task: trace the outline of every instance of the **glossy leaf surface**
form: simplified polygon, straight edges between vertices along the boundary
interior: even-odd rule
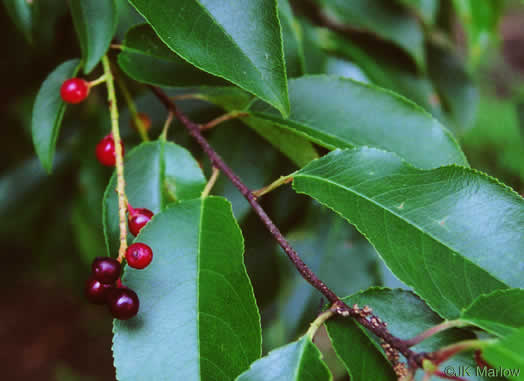
[[[127,321],[114,320],[114,330],[113,349],[118,381],[128,381],[142,379],[161,380],[233,380],[261,355],[260,320],[251,285],[243,263],[243,239],[228,202],[223,198],[209,197],[178,203],[157,214],[149,224],[144,227],[136,241],[145,243],[152,248],[154,255],[152,263],[145,270],[136,270],[126,266],[123,283],[137,292],[140,302],[140,309],[137,316]]]
[[[496,335],[503,336],[509,335],[524,326],[524,289],[509,289],[507,290],[499,290],[487,295],[481,295],[469,306],[461,313],[460,319],[477,326],[487,331]]]
[[[51,173],[57,140],[66,106],[60,95],[60,89],[64,81],[69,78],[74,77],[78,71],[80,62],[77,58],[65,62],[56,68],[46,79],[39,90],[33,107],[32,120],[32,137],[36,152],[44,168]]]
[[[107,0],[103,1],[97,0],[70,0],[70,6],[74,24],[82,51],[84,66],[84,73],[89,74],[98,63],[107,50],[115,32],[117,26],[118,20],[117,6],[115,0]]]
[[[344,148],[358,146],[371,146],[393,152],[412,164],[421,168],[430,168],[453,163],[467,165],[466,159],[451,133],[429,114],[411,102],[393,93],[376,87],[337,77],[319,76],[307,76],[289,81],[290,89],[291,113],[288,119],[283,119],[276,111],[261,103],[255,104],[251,109],[255,116],[273,121],[282,126],[298,133],[327,148]]]
[[[523,286],[524,215],[524,200],[517,194],[486,175],[466,168],[455,166],[444,167],[433,170],[421,170],[411,167],[393,154],[373,149],[335,151],[313,162],[294,174],[294,187],[297,192],[307,194],[336,211],[357,227],[375,247],[393,273],[427,301],[429,305],[446,318],[454,318],[478,296],[499,289]]]
[[[225,79],[239,86],[273,105],[285,115],[289,113],[289,107],[281,28],[278,19],[276,0],[245,0],[225,3],[221,0],[182,0],[177,2],[176,6],[163,0],[131,0],[131,2],[150,24],[163,42],[184,59],[199,68],[209,73]]]
[[[118,62],[123,71],[132,78],[140,82],[160,86],[169,87],[226,85],[228,83],[220,78],[211,75],[195,67],[181,58],[164,44],[149,25],[143,24],[132,28],[127,32],[125,40],[123,44],[123,50],[118,57]]]
[[[205,185],[206,181],[198,164],[192,157],[190,153],[176,144],[157,142],[143,143],[124,156],[126,188],[126,194],[130,204],[135,208],[146,208],[156,213],[160,212],[171,202],[190,199],[199,197]],[[119,230],[118,201],[116,191],[116,177],[113,175],[106,189],[104,197],[104,208],[103,217],[107,248],[110,255],[116,255],[119,245]]]
[[[297,341],[272,351],[266,356],[253,363],[249,369],[238,377],[235,381],[278,381],[282,380],[297,381],[331,381],[332,377],[326,365],[322,360],[321,352],[316,347],[308,336],[304,336]]]

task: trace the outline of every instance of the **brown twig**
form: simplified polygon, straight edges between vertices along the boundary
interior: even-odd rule
[[[426,354],[414,353],[403,340],[392,335],[387,328],[387,325],[376,316],[372,314],[372,310],[367,306],[360,308],[356,305],[350,307],[346,304],[305,264],[261,206],[251,191],[213,149],[200,131],[200,126],[192,121],[181,111],[177,109],[175,105],[163,90],[153,86],[149,87],[169,111],[173,112],[176,118],[183,124],[190,134],[202,148],[211,161],[213,166],[221,170],[230,180],[246,199],[265,226],[282,248],[304,279],[323,294],[332,305],[335,312],[339,315],[345,317],[351,316],[363,326],[404,355],[410,364],[414,364],[420,367]]]

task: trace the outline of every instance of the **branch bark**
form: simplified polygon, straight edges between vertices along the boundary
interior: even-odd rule
[[[219,169],[223,172],[246,199],[260,219],[274,238],[279,244],[305,280],[318,290],[329,300],[335,313],[343,317],[352,317],[363,326],[406,357],[409,363],[421,368],[425,354],[412,351],[405,341],[392,335],[387,328],[386,324],[379,318],[373,314],[371,308],[367,307],[360,308],[356,305],[350,307],[345,303],[305,264],[261,206],[252,192],[239,178],[210,145],[206,139],[201,133],[199,125],[193,122],[181,111],[175,105],[163,90],[153,86],[149,86],[153,92],[169,111],[183,124],[190,134],[202,148],[211,161],[213,166]]]

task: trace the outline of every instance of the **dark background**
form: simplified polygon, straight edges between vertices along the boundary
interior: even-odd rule
[[[55,171],[49,177],[42,171],[33,151],[30,128],[31,109],[35,94],[48,73],[64,60],[80,55],[70,16],[65,1],[47,1],[46,16],[36,41],[31,47],[16,29],[4,10],[0,6],[0,32],[3,37],[0,70],[1,159],[0,164],[0,240],[2,248],[0,278],[2,300],[0,306],[0,362],[3,366],[2,380],[74,381],[114,379],[111,350],[111,318],[102,308],[85,303],[82,296],[84,282],[89,272],[89,264],[93,257],[104,253],[101,238],[101,219],[97,219],[100,212],[101,194],[110,176],[110,170],[99,168],[93,157],[94,145],[109,127],[103,94],[91,97],[85,106],[69,107],[64,124]],[[499,27],[501,43],[489,53],[490,63],[476,78],[479,88],[503,99],[513,96],[512,90],[516,83],[521,83],[524,70],[524,12],[515,6],[506,10]],[[499,114],[480,113],[476,132],[460,139],[473,167],[484,170],[523,193],[524,183],[517,170],[524,156],[508,156],[500,142],[491,144],[485,125],[489,122],[500,124]],[[279,284],[271,272],[256,273],[252,273],[256,289],[262,281],[273,284],[273,288],[258,293],[259,303],[265,304]],[[286,230],[302,218],[303,200],[299,198],[291,209],[296,212],[276,217]],[[247,247],[266,241],[254,218],[248,217],[243,225],[254,231],[253,240],[247,239]],[[160,129],[163,116],[158,106],[142,107],[151,113],[155,128]],[[126,144],[136,143],[137,139],[127,124],[122,122]],[[217,110],[202,110],[196,117],[205,120]],[[460,43],[463,39],[462,28],[457,23],[454,37]],[[277,192],[281,203],[290,195]],[[521,119],[524,119],[524,106],[520,106]],[[247,263],[251,270],[259,264]],[[277,168],[275,174],[285,173],[281,168]],[[282,158],[284,168],[288,163]]]

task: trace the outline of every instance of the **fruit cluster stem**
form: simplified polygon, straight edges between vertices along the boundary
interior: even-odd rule
[[[119,117],[114,83],[114,79],[108,57],[104,55],[102,62],[106,79],[106,83],[108,95],[108,101],[111,119],[111,123],[112,133],[115,145],[116,172],[117,174],[117,184],[116,191],[118,195],[119,218],[120,236],[120,246],[117,260],[121,263],[124,258],[127,247],[127,235],[126,202],[124,170],[123,156],[119,126]]]

